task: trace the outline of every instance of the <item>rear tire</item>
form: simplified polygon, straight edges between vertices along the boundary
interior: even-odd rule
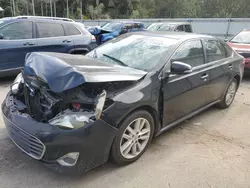
[[[116,164],[121,165],[126,165],[134,162],[140,158],[147,148],[152,139],[154,132],[154,127],[155,127],[153,118],[149,112],[142,110],[138,111],[136,111],[131,114],[125,118],[123,122],[121,123],[120,128],[111,148],[111,158]]]
[[[225,95],[223,99],[218,105],[219,108],[224,109],[228,108],[231,105],[234,100],[237,90],[238,86],[238,83],[236,79],[234,78],[231,82],[228,87]]]

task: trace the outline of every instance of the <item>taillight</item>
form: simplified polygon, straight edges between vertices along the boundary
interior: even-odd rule
[[[73,108],[77,110],[80,110],[81,106],[81,104],[76,102],[73,102],[72,105]]]
[[[94,43],[96,40],[96,39],[94,35],[91,35],[91,39]]]

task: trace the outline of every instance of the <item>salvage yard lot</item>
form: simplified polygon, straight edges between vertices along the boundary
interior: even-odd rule
[[[156,138],[141,159],[135,163],[124,167],[117,167],[110,162],[81,176],[69,176],[56,173],[48,169],[38,162],[28,157],[19,150],[9,139],[1,118],[0,122],[0,188],[53,188],[55,187],[68,188],[72,187],[76,188],[103,187],[101,188],[113,187],[125,188],[140,187],[170,187],[168,188],[181,187],[189,188],[198,187],[213,187],[226,188],[235,187],[239,188],[246,187],[250,187],[250,123],[249,119],[250,107],[250,78],[245,78],[237,94],[233,105],[228,110],[220,110],[214,107],[176,127]],[[0,102],[2,102],[9,88],[9,85],[13,82],[13,78],[9,78],[0,80]]]

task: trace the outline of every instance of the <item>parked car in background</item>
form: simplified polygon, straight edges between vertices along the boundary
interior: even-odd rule
[[[233,101],[242,78],[244,66],[243,57],[236,53],[225,43],[210,36],[183,33],[153,32],[139,32],[124,34],[93,50],[85,56],[53,53],[31,53],[27,58],[24,70],[17,77],[2,105],[2,111],[5,124],[13,142],[28,155],[58,169],[73,169],[82,172],[89,170],[104,163],[111,157],[117,164],[124,165],[136,161],[146,150],[153,137],[158,135],[181,122],[216,104],[221,108],[228,108]]]
[[[193,32],[192,27],[193,26],[189,23],[177,22],[159,22],[157,23],[153,23],[147,27],[147,30],[152,31],[171,31],[186,32],[191,33]]]
[[[245,29],[237,34],[233,37],[227,42],[234,50],[245,58],[245,71],[246,73],[250,73],[250,29]]]
[[[85,54],[91,50],[96,46],[95,38],[85,29],[83,24],[75,22],[73,20],[62,18],[39,17],[27,16],[21,16],[19,17],[0,19],[0,52],[1,56],[0,61],[0,76],[10,75],[17,72],[24,67],[24,63],[26,54],[32,52],[37,51],[58,52],[62,53],[81,54]]]
[[[97,44],[99,45],[112,39],[113,39],[118,36],[125,33],[132,32],[143,31],[145,28],[143,23],[139,22],[128,21],[125,21],[121,22],[114,22],[106,23],[101,27],[93,27],[88,29],[89,32],[96,37]]]

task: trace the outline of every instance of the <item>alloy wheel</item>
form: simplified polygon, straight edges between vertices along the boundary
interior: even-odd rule
[[[237,83],[236,82],[232,82],[229,87],[227,91],[225,101],[228,106],[232,103],[233,100],[237,90]]]
[[[143,118],[137,118],[130,123],[123,133],[120,143],[120,151],[123,157],[127,159],[131,159],[137,157],[144,149],[147,145],[148,141],[149,141],[151,132],[151,128],[150,124],[147,119]]]

